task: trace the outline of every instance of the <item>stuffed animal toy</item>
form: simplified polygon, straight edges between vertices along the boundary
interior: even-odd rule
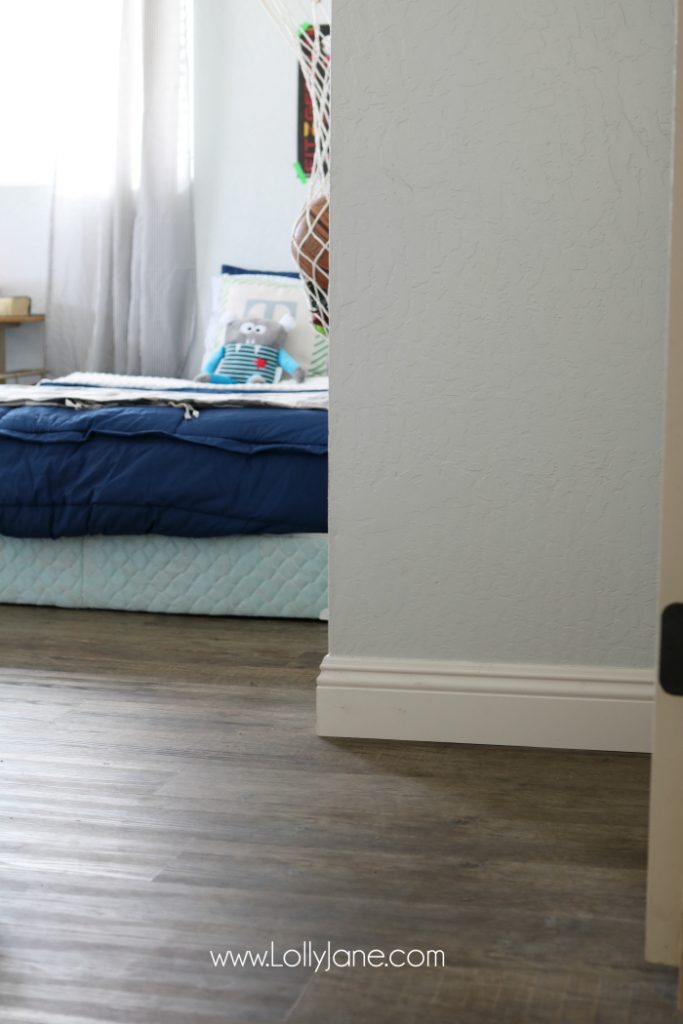
[[[225,384],[273,383],[279,366],[299,383],[305,379],[305,372],[294,358],[285,351],[287,335],[294,325],[292,316],[285,316],[278,322],[261,318],[231,319],[227,324],[223,344],[206,360],[201,373],[194,379],[198,381]]]

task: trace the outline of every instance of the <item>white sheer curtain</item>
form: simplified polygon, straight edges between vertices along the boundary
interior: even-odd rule
[[[195,316],[195,259],[191,181],[190,62],[188,0],[91,0],[65,8],[79,12],[72,43],[67,49],[58,83],[58,151],[54,187],[47,324],[47,365],[53,373],[87,370],[166,375],[179,375],[192,342]]]

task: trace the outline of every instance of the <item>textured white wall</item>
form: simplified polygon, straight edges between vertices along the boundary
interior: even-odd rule
[[[335,8],[332,319],[331,652],[335,654],[648,667],[653,660],[670,189],[674,0],[372,0],[337,0]]]
[[[224,261],[260,269],[294,269],[289,249],[292,226],[304,200],[304,190],[293,169],[296,158],[297,61],[258,0],[195,0],[195,208],[201,337],[208,318],[210,304],[209,281]]]

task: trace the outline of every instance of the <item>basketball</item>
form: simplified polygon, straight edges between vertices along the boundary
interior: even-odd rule
[[[291,251],[303,277],[309,279],[326,297],[329,280],[329,202],[327,196],[321,195],[310,202],[302,212],[293,229]]]

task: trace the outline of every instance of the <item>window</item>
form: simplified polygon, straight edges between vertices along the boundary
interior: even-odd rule
[[[0,32],[4,43],[0,63],[0,94],[3,98],[2,139],[0,150],[0,185],[47,185],[53,180],[56,158],[59,152],[60,176],[74,194],[97,193],[108,187],[115,168],[114,152],[120,153],[118,125],[132,138],[139,134],[142,94],[133,72],[141,63],[132,58],[128,92],[119,90],[119,66],[122,32],[128,31],[137,44],[141,35],[132,21],[141,15],[140,4],[122,0],[0,0]],[[131,59],[130,44],[125,54]]]

